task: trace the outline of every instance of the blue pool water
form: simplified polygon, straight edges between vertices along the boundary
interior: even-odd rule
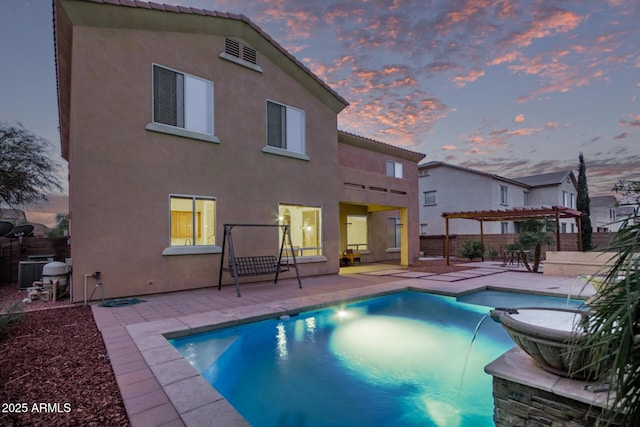
[[[415,292],[403,292],[337,307],[304,313],[285,320],[270,320],[172,340],[173,344],[191,363],[254,427],[269,426],[323,427],[334,426],[440,426],[493,426],[492,379],[483,371],[485,366],[514,345],[500,325],[490,320],[483,322],[474,344],[470,347],[474,330],[492,306],[511,306],[503,304],[478,305],[472,302],[459,302],[454,298]],[[518,295],[523,305],[532,306],[527,295]],[[550,304],[565,305],[565,299],[543,301]],[[489,304],[485,294],[482,304]]]

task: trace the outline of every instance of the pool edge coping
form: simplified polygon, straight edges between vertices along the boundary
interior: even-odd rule
[[[176,348],[170,343],[169,339],[282,316],[321,309],[338,304],[355,302],[361,300],[406,291],[426,292],[437,295],[453,297],[487,289],[519,292],[504,286],[470,283],[444,290],[438,287],[439,283],[428,283],[428,278],[403,278],[393,277],[399,280],[350,289],[276,301],[272,303],[260,303],[240,307],[179,316],[165,319],[127,325],[125,329],[137,348],[146,364],[185,426],[192,427],[203,425],[227,427],[250,425],[238,411],[212,386],[208,383]],[[559,296],[563,292],[542,292],[531,289],[525,292],[550,296]]]

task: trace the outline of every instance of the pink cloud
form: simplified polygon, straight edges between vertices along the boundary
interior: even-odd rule
[[[518,114],[517,116],[516,114],[515,120],[514,118],[515,123],[521,123],[525,121],[525,117],[524,114]]]
[[[619,123],[625,126],[636,127],[640,126],[640,114],[629,120],[620,119]]]
[[[474,69],[469,71],[466,75],[459,75],[455,76],[453,80],[458,88],[464,87],[469,83],[473,82],[485,74],[484,70]]]
[[[583,18],[579,15],[573,12],[558,9],[550,11],[542,10],[538,10],[529,26],[522,31],[517,32],[513,34],[509,43],[520,47],[530,46],[535,39],[539,39],[560,33],[565,33],[573,30],[582,22]]]

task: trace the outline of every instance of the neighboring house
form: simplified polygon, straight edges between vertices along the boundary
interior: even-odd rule
[[[616,224],[617,218],[617,200],[615,196],[611,195],[612,196],[600,196],[590,197],[590,219],[593,230],[597,232],[602,232],[617,231],[619,228],[619,224]]]
[[[508,178],[473,169],[436,161],[432,161],[419,166],[419,189],[420,235],[444,235],[446,226],[442,213],[499,210],[507,210],[519,208],[530,208],[546,206],[563,206],[575,209],[577,184],[573,171],[567,171],[516,178]],[[511,221],[497,222],[488,222],[483,225],[485,234],[501,234],[519,232],[519,223]],[[476,234],[480,232],[478,222],[471,220],[456,220],[450,222],[449,234]],[[575,220],[563,219],[560,224],[562,232],[575,232]]]
[[[619,230],[626,219],[635,218],[638,207],[634,205],[620,205],[616,197],[612,195],[608,196],[600,196],[590,197],[590,218],[593,230],[599,232],[615,232]],[[635,222],[635,219],[630,220]]]
[[[0,208],[0,220],[13,223],[14,225],[18,225],[27,223],[26,215],[24,211],[18,209],[10,208]]]
[[[69,163],[71,253],[73,265],[73,299],[80,302],[93,287],[92,275],[99,271],[107,298],[216,286],[221,262],[224,224],[289,224],[301,276],[338,273],[342,252],[350,247],[361,251],[362,261],[400,260],[406,266],[419,256],[419,239],[408,231],[418,229],[417,194],[417,164],[425,156],[362,137],[337,131],[337,114],[349,104],[246,17],[191,8],[118,0],[54,0],[54,15],[57,77],[62,155]],[[275,228],[237,228],[232,232],[236,256],[277,255],[280,239]],[[224,283],[233,283],[227,272]],[[261,276],[245,280],[269,280]]]

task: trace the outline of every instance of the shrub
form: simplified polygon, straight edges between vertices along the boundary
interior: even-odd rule
[[[498,258],[499,254],[498,250],[492,247],[491,247],[486,250],[486,255],[489,259],[494,260],[495,260]]]
[[[10,325],[17,322],[23,318],[24,314],[21,304],[17,302],[10,305],[2,315],[0,315],[0,339],[4,338],[8,330]]]
[[[471,261],[476,258],[481,258],[484,253],[484,247],[483,243],[478,240],[470,240],[464,242],[462,248],[458,249],[458,254],[462,257],[467,258]]]

